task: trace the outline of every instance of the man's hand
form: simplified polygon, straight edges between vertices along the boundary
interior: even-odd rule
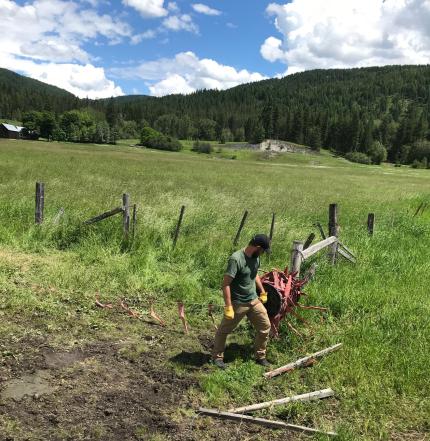
[[[261,302],[264,304],[267,302],[268,298],[267,292],[263,291],[262,291],[259,296]]]
[[[233,320],[234,318],[234,310],[232,306],[231,305],[229,306],[225,306],[224,309],[224,317],[228,320]]]

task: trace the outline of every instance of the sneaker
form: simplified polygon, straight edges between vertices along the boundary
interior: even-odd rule
[[[226,365],[222,359],[215,359],[214,361],[213,359],[213,364],[219,368],[225,370],[227,366]]]
[[[264,367],[267,367],[271,366],[271,365],[266,358],[261,358],[263,359],[258,359],[257,358],[256,363]]]

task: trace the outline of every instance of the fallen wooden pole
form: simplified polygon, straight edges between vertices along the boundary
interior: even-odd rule
[[[272,378],[286,372],[293,370],[298,367],[306,365],[310,360],[319,357],[321,357],[339,349],[342,345],[342,342],[335,345],[300,359],[294,362],[288,364],[266,373],[264,375],[265,378]]]
[[[316,429],[292,424],[288,424],[284,422],[268,420],[266,419],[253,417],[241,414],[237,414],[228,412],[224,412],[214,409],[199,408],[199,413],[217,418],[230,420],[243,422],[247,422],[271,428],[280,429],[292,430],[293,431],[311,434],[322,434],[330,436],[337,436],[337,434],[333,432],[326,432]]]
[[[251,405],[237,408],[230,409],[229,412],[234,413],[247,413],[262,409],[268,408],[269,407],[287,404],[293,402],[303,402],[317,400],[333,396],[334,392],[331,388],[321,390],[317,391],[299,395],[288,397],[283,398]]]
[[[338,247],[338,250],[337,250],[339,254],[340,255],[346,259],[353,263],[356,263],[356,258],[353,256],[352,256],[342,248],[340,247]]]
[[[337,237],[333,236],[332,236],[328,238],[311,246],[302,252],[302,258],[305,260],[324,248],[338,242],[336,241],[338,241]]]
[[[105,219],[119,213],[123,212],[123,211],[122,207],[117,207],[107,212],[103,213],[88,220],[83,223],[86,225],[87,225],[95,223]]]

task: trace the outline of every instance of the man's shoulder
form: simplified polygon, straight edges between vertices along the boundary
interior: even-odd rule
[[[231,254],[231,257],[230,255],[229,260],[232,260],[239,261],[243,260],[243,250],[238,250]]]

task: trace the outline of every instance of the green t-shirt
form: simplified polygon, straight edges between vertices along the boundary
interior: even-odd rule
[[[230,256],[225,274],[232,277],[233,279],[230,286],[232,303],[247,303],[257,298],[256,284],[255,281],[260,263],[260,259],[246,256],[244,250],[238,250]]]

